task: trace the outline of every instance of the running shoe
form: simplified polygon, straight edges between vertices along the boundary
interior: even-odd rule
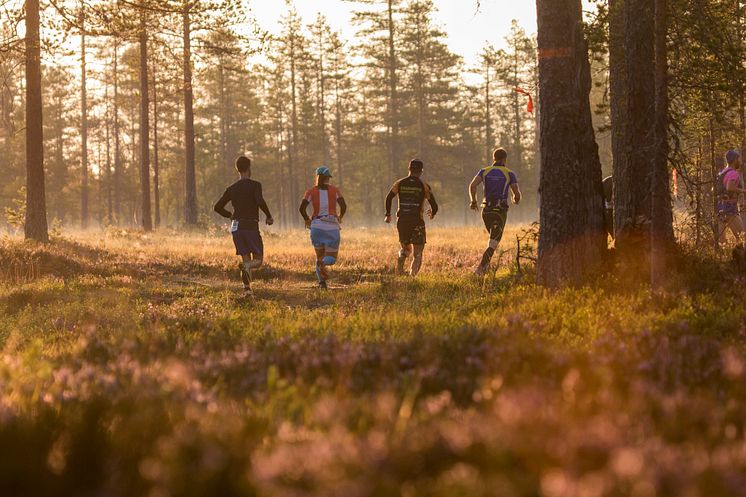
[[[486,274],[488,272],[489,268],[489,264],[480,264],[475,270],[474,274],[478,276],[482,276]]]
[[[324,290],[328,289],[327,282],[323,280],[321,281],[319,281],[318,286],[320,289],[324,289]]]
[[[322,279],[325,280],[329,279],[329,273],[327,267],[323,262],[319,262],[319,272]]]
[[[397,261],[397,265],[396,272],[397,275],[403,275],[404,273],[404,267],[406,260],[406,258],[399,257]]]

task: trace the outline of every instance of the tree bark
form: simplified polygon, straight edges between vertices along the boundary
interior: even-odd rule
[[[291,144],[289,149],[288,158],[288,173],[290,184],[290,193],[293,203],[297,198],[297,191],[295,173],[295,161],[297,161],[298,149],[298,126],[297,103],[296,59],[296,33],[290,33],[290,44],[291,94],[291,127],[292,127],[290,140]]]
[[[675,242],[673,230],[673,216],[668,176],[668,74],[667,51],[667,0],[655,0],[655,142],[654,165],[651,188],[653,194],[651,220],[651,285],[655,290],[663,285],[669,258]]]
[[[183,18],[183,56],[184,98],[185,125],[184,130],[185,154],[185,222],[189,225],[196,225],[198,220],[196,184],[195,153],[194,119],[191,56],[191,35],[190,12],[190,4],[187,0],[184,5]]]
[[[156,229],[160,227],[161,222],[160,199],[160,180],[159,157],[159,128],[157,78],[155,69],[153,69],[152,81],[153,89],[153,177],[154,225]]]
[[[142,228],[146,231],[152,231],[152,224],[150,190],[150,168],[149,145],[149,89],[148,66],[148,39],[146,23],[146,15],[143,9],[141,16],[141,23],[139,37],[140,75],[140,128],[139,132],[140,142],[140,168]]]
[[[654,44],[655,26],[653,2],[646,0],[624,0],[624,49],[626,64],[626,120],[623,148],[627,159],[622,165],[614,167],[614,201],[616,233],[615,245],[625,274],[638,275],[645,281],[649,281],[649,240],[652,209],[651,181],[655,163],[655,83]]]
[[[80,92],[81,104],[81,121],[80,125],[81,141],[81,229],[87,229],[89,221],[89,177],[88,154],[88,127],[87,104],[86,59],[86,36],[84,24],[84,4],[81,2],[80,22],[81,26],[80,38],[81,42],[81,88]]]
[[[25,0],[26,18],[25,59],[26,87],[26,167],[27,171],[26,192],[26,213],[24,229],[25,238],[39,241],[45,243],[49,241],[46,208],[43,145],[43,114],[41,81],[39,0]]]
[[[627,125],[627,74],[624,35],[625,31],[624,0],[609,0],[609,76],[610,98],[611,128],[611,139],[614,191],[622,192],[628,185],[621,180],[625,177],[623,172],[627,170],[626,129]],[[615,218],[614,223],[615,228],[621,226],[621,218],[616,216],[622,215],[623,209],[614,205]],[[624,193],[620,193],[619,198],[622,199]]]
[[[494,141],[492,129],[492,119],[490,78],[490,68],[492,61],[487,59],[485,70],[485,156],[484,163],[485,165],[490,163],[492,158],[492,153],[494,146]]]
[[[541,201],[539,251],[537,274],[539,283],[549,287],[581,283],[588,272],[601,263],[606,249],[606,237],[604,229],[601,167],[593,128],[589,97],[591,85],[590,68],[582,23],[581,0],[537,0],[539,65],[539,84],[541,97],[541,176],[540,181]]]
[[[388,73],[389,95],[388,107],[389,147],[389,183],[396,176],[396,172],[398,165],[398,146],[399,138],[398,115],[398,98],[396,70],[397,70],[395,46],[395,29],[393,15],[393,8],[394,0],[388,0],[387,5],[388,27]]]
[[[122,170],[121,157],[120,126],[119,115],[119,85],[118,62],[118,48],[119,44],[117,40],[114,45],[113,70],[113,122],[114,144],[114,178],[113,182],[114,210],[114,217],[117,224],[121,221],[121,168]]]

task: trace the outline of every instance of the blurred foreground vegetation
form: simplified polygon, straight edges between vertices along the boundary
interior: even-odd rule
[[[480,280],[469,274],[481,253],[484,235],[476,229],[431,230],[423,272],[416,281],[392,276],[397,239],[391,230],[344,232],[341,256],[329,293],[313,289],[312,256],[305,233],[265,234],[268,265],[259,272],[254,302],[241,301],[232,247],[226,235],[143,234],[112,231],[103,236],[64,237],[45,247],[9,239],[0,242],[0,491],[3,496],[449,496],[746,496],[746,363],[743,279],[718,260],[692,256],[677,291],[658,296],[607,277],[592,287],[550,293],[531,284],[532,274],[517,272],[510,243],[495,276]]]

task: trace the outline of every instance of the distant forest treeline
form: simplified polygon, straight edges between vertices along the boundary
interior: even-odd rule
[[[323,164],[330,166],[350,205],[350,219],[357,224],[375,224],[383,214],[383,198],[394,179],[405,174],[407,162],[415,156],[425,161],[427,178],[443,202],[442,218],[458,223],[467,219],[467,184],[479,168],[485,166],[495,145],[506,147],[526,193],[525,202],[512,217],[537,218],[536,114],[527,112],[527,97],[513,90],[518,86],[537,96],[536,41],[514,22],[503,49],[485,46],[478,67],[469,67],[446,46],[447,35],[433,21],[434,5],[431,0],[373,1],[355,2],[357,36],[349,41],[330,28],[325,18],[301,19],[290,2],[275,37],[252,23],[241,2],[231,0],[175,2],[147,1],[133,2],[62,1],[41,8],[43,132],[48,219],[72,227],[106,225],[150,227],[210,222],[212,204],[235,175],[232,165],[236,155],[247,152],[254,161],[253,176],[264,183],[267,200],[281,226],[301,226],[296,207],[305,188],[312,182],[312,169]],[[4,181],[0,184],[0,206],[13,210],[22,203],[26,175],[24,121],[23,39],[16,38],[20,9],[7,11],[1,22],[3,48],[0,57],[0,143]],[[190,123],[187,99],[192,99],[193,130]],[[186,144],[194,143],[193,159]]]

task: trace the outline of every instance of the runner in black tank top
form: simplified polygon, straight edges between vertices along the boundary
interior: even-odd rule
[[[405,261],[410,254],[414,255],[409,274],[414,277],[419,272],[422,262],[422,257],[426,240],[426,233],[424,217],[426,199],[432,208],[427,213],[431,220],[438,211],[438,207],[429,185],[421,180],[421,176],[423,168],[423,162],[415,159],[410,162],[408,176],[395,182],[386,198],[386,209],[385,222],[391,223],[391,210],[393,199],[398,196],[399,200],[399,207],[397,211],[397,226],[401,248],[398,255],[397,268],[397,274],[403,274]]]

